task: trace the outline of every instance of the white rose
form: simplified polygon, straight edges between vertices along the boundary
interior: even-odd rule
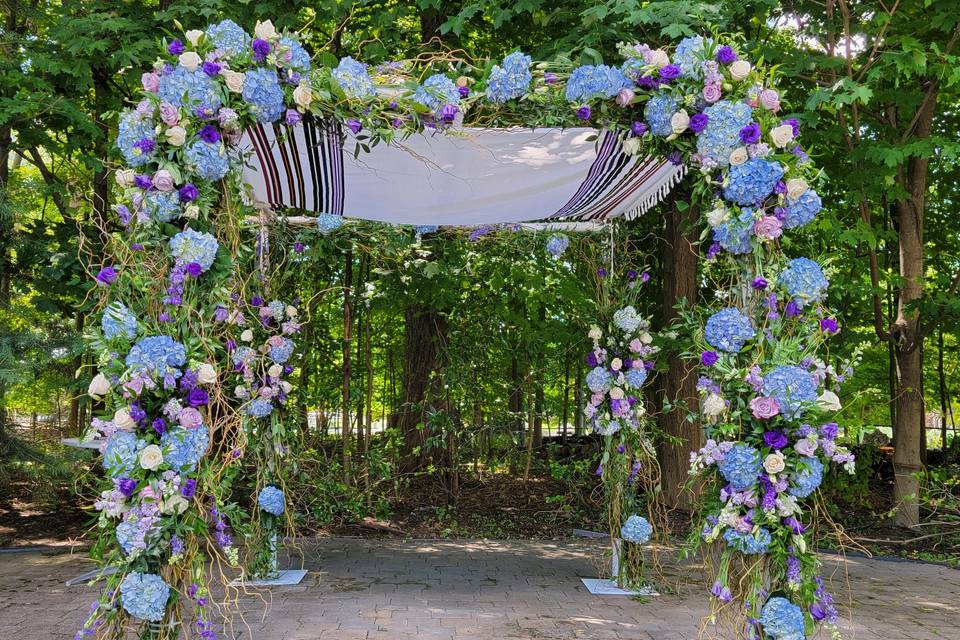
[[[767,455],[762,466],[768,474],[776,474],[782,472],[785,468],[785,456],[779,451]]]
[[[274,26],[270,20],[264,22],[258,21],[255,26],[254,33],[256,38],[266,40],[271,40],[277,36],[277,32]]]
[[[663,49],[658,49],[650,52],[650,65],[658,69],[667,65],[670,63],[669,56]]]
[[[639,137],[632,137],[622,141],[621,148],[626,155],[631,156],[635,155],[639,152],[641,145],[641,141]]]
[[[283,390],[285,394],[289,394],[293,387],[293,386],[290,382],[286,381],[281,381],[280,386]]]
[[[192,72],[196,70],[201,64],[202,60],[196,52],[190,51],[181,54],[178,58],[179,64]]]
[[[716,227],[726,222],[729,218],[729,214],[725,207],[721,205],[711,211],[707,215],[708,224],[712,227]]]
[[[200,39],[204,34],[204,32],[200,30],[190,30],[184,33],[186,38],[194,47],[196,47]]]
[[[308,85],[304,84],[300,84],[293,90],[293,97],[295,104],[303,109],[309,108],[313,98],[312,91]]]
[[[234,93],[241,93],[243,89],[245,80],[245,74],[227,69],[222,69],[220,73],[223,77],[227,86],[228,90]]]
[[[653,339],[650,333],[644,333],[639,336],[641,343],[645,344],[649,345],[648,344],[652,343]]]
[[[705,415],[709,417],[713,417],[718,416],[725,412],[726,408],[726,403],[721,395],[714,393],[710,393],[702,400],[702,410]]]
[[[197,219],[199,215],[199,208],[196,204],[191,204],[186,207],[182,216],[188,219]]]
[[[189,505],[188,501],[180,495],[172,495],[161,502],[160,508],[162,513],[169,514],[181,514],[186,510]]]
[[[149,470],[156,470],[163,462],[163,457],[161,448],[157,444],[152,444],[147,446],[140,452],[139,459],[140,466],[144,469]]]
[[[592,325],[588,333],[588,337],[593,340],[599,340],[602,336],[602,332],[600,328],[596,325]]]
[[[201,384],[214,384],[217,380],[217,372],[213,365],[206,363],[202,363],[198,369],[197,374],[197,381]]]
[[[730,73],[733,79],[738,81],[742,80],[748,76],[752,69],[751,64],[745,60],[738,60],[729,66]]]
[[[681,110],[673,114],[671,118],[671,127],[674,134],[680,134],[687,130],[689,126],[690,118],[686,110],[681,109]]]
[[[748,160],[749,156],[746,147],[738,147],[732,151],[729,157],[729,161],[730,165],[736,166],[744,163]]]
[[[136,171],[132,169],[123,169],[115,173],[115,182],[122,188],[126,188],[132,186],[136,175]]]
[[[131,431],[135,429],[137,425],[130,415],[128,408],[124,407],[117,410],[114,415],[113,420],[114,423],[117,428],[126,431]]]
[[[816,404],[819,409],[826,412],[835,412],[841,410],[842,407],[838,396],[833,391],[825,390],[817,399]]]
[[[792,126],[788,124],[783,124],[770,131],[770,138],[777,148],[783,148],[787,145],[794,139]]]
[[[796,200],[808,190],[808,185],[805,180],[797,178],[787,180],[786,184],[787,190],[787,195],[790,200]]]
[[[624,398],[624,393],[622,389],[618,387],[613,387],[610,391],[610,397],[615,400],[620,400]]]
[[[282,366],[278,364],[273,364],[268,370],[268,375],[274,377],[279,377],[282,372]]]
[[[108,393],[111,387],[111,383],[102,373],[98,373],[91,381],[88,387],[88,395],[96,400],[99,400]]]
[[[179,147],[185,143],[186,135],[186,130],[180,126],[176,126],[166,129],[165,136],[168,144]]]
[[[242,332],[240,337],[243,342],[248,342],[252,341],[253,337],[253,333],[251,329],[247,329]]]
[[[618,371],[622,368],[623,364],[622,360],[619,358],[614,358],[611,362],[611,367],[614,371]]]
[[[234,390],[234,394],[237,398],[244,399],[248,397],[248,392],[246,388],[242,385],[237,385]]]

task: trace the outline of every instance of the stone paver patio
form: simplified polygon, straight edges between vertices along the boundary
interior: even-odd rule
[[[311,571],[301,585],[241,596],[246,624],[239,620],[230,637],[264,640],[365,639],[400,640],[418,638],[452,640],[531,639],[541,640],[596,639],[684,640],[696,638],[705,607],[699,567],[668,562],[664,565],[666,579],[679,593],[660,596],[643,603],[624,597],[590,595],[577,578],[596,576],[604,547],[593,541],[384,541],[357,539],[322,539],[304,544],[305,567]],[[844,616],[843,633],[852,640],[960,640],[960,572],[936,565],[825,556],[826,569]],[[91,567],[80,555],[33,553],[0,553],[0,640],[71,639],[98,590],[87,586],[65,587],[63,581]]]

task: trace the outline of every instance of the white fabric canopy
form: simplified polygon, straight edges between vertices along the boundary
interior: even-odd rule
[[[618,216],[633,217],[660,201],[683,174],[683,168],[659,159],[626,156],[615,133],[584,129],[459,129],[419,134],[354,155],[356,136],[338,125],[307,120],[297,127],[258,125],[246,131],[240,147],[249,152],[249,165],[243,174],[257,201],[274,209],[290,208],[400,224],[431,225],[477,225],[536,220],[601,220]]]

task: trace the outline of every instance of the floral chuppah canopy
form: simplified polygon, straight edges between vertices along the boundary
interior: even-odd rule
[[[212,603],[210,566],[244,567],[251,576],[269,574],[278,532],[291,526],[283,489],[290,462],[287,416],[299,323],[296,301],[282,302],[271,293],[271,279],[282,277],[282,265],[270,264],[265,230],[248,222],[256,211],[244,174],[243,132],[280,126],[295,137],[305,118],[350,130],[357,154],[428,131],[447,136],[460,115],[468,126],[492,129],[521,124],[547,127],[589,125],[604,132],[600,147],[614,135],[619,157],[660,158],[691,168],[693,196],[704,208],[713,237],[705,256],[721,309],[693,309],[687,314],[704,372],[700,416],[707,426],[709,445],[693,457],[693,471],[707,480],[702,537],[720,554],[711,601],[715,621],[726,617],[736,625],[734,635],[789,640],[809,636],[818,621],[833,625],[837,614],[820,580],[806,530],[814,515],[809,503],[830,460],[852,466],[852,456],[835,442],[839,428],[827,419],[836,408],[831,388],[841,381],[817,350],[838,328],[823,303],[828,283],[816,261],[784,257],[778,242],[783,231],[808,224],[821,206],[809,184],[818,176],[797,140],[798,122],[782,118],[773,79],[716,38],[685,38],[672,53],[639,45],[621,46],[622,66],[534,63],[519,52],[481,68],[453,60],[421,69],[394,62],[373,69],[346,57],[334,68],[316,68],[295,38],[261,22],[251,36],[228,19],[168,42],[152,70],[144,73],[142,101],[121,116],[117,145],[127,166],[116,174],[124,203],[116,206],[117,225],[96,278],[103,288],[102,330],[91,338],[100,368],[89,389],[106,407],[95,423],[105,442],[102,457],[110,482],[98,502],[100,536],[94,551],[116,570],[77,637],[119,637],[132,627],[144,638],[215,637],[213,609],[220,614],[231,601]],[[642,403],[628,401],[646,379],[648,344],[644,322],[627,306],[613,315],[614,340],[597,327],[592,336],[589,417],[596,430],[634,450],[646,440]],[[250,509],[230,502],[241,468],[256,470]],[[646,522],[632,517],[622,524],[626,542],[642,542],[650,533]],[[342,222],[336,212],[322,211],[317,220],[320,232],[330,232]],[[232,543],[232,531],[248,539],[244,558]],[[554,237],[547,249],[562,252],[564,237]],[[165,282],[166,295],[156,296],[156,282]]]

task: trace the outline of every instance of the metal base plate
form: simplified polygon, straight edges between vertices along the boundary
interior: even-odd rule
[[[240,587],[284,586],[291,586],[299,584],[304,578],[308,570],[298,569],[300,570],[281,570],[276,578],[268,579],[243,580],[238,579],[231,582],[229,586]]]
[[[659,594],[654,588],[649,586],[634,590],[621,589],[613,580],[607,579],[603,579],[581,578],[581,581],[591,594],[598,595],[631,596],[635,595],[646,596],[658,596]]]

